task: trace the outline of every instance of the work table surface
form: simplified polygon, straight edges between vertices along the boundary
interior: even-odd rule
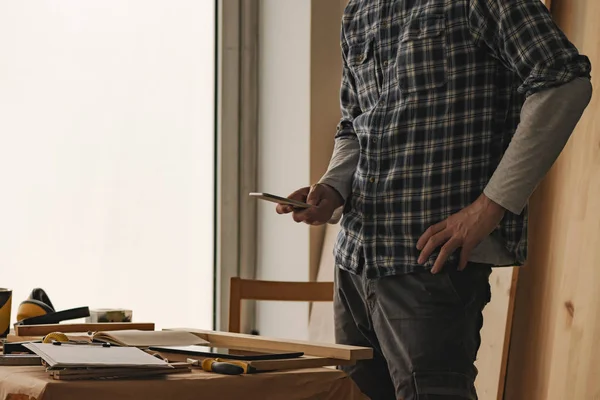
[[[231,376],[205,372],[196,368],[190,373],[181,373],[156,378],[104,380],[61,381],[52,379],[42,366],[6,366],[0,368],[0,400],[64,400],[85,399],[90,400],[109,399],[113,400],[128,399],[143,399],[147,400],[162,399],[198,399],[291,400],[309,399],[330,400],[367,400],[348,376],[341,371],[328,368],[305,369]]]

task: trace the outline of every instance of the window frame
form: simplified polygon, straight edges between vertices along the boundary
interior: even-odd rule
[[[258,20],[259,0],[216,0],[216,44],[215,139],[215,192],[214,305],[214,330],[226,331],[229,311],[229,287],[231,277],[256,278],[256,214],[256,203],[247,194],[255,190],[257,177],[258,103]],[[244,304],[242,311],[242,332],[250,332],[254,326],[255,314],[254,304]]]

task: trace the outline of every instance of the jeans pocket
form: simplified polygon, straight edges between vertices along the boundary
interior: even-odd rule
[[[459,271],[453,270],[446,273],[446,282],[461,303],[465,307],[478,302],[484,307],[491,299],[491,290],[489,282],[489,276],[491,272],[491,267],[486,265],[478,264],[469,264],[464,271]]]

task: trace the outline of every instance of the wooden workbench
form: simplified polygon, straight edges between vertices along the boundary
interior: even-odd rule
[[[223,400],[232,399],[257,400],[293,400],[308,399],[331,400],[341,399],[348,400],[367,400],[347,375],[340,371],[328,368],[305,369],[232,376],[209,373],[196,369],[190,373],[178,374],[157,378],[130,380],[62,381],[52,380],[42,366],[29,367],[0,367],[0,400],[69,400],[82,399],[93,400],[108,399],[115,400],[136,398],[150,400],[171,398],[180,400],[215,399]]]

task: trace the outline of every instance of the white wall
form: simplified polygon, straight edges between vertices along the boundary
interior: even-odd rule
[[[187,0],[39,0],[34,2],[4,1],[0,5],[0,287],[14,288],[13,310],[33,287],[45,287],[58,310],[79,306],[133,308],[135,321],[156,321],[158,326],[189,325],[212,328],[213,248],[214,1]]]
[[[310,1],[280,0],[261,0],[260,8],[259,131],[259,190],[285,195],[302,186],[309,185],[310,105]],[[305,281],[309,278],[309,231],[306,225],[297,224],[288,216],[281,216],[275,213],[274,205],[260,201],[258,212],[258,279]],[[258,302],[257,307],[257,327],[261,335],[302,339],[308,338],[308,303],[288,303]]]

